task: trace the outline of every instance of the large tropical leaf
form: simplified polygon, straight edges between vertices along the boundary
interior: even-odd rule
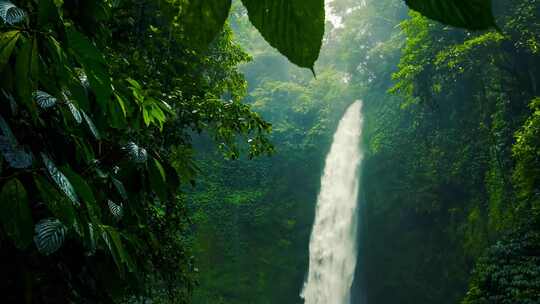
[[[182,12],[181,19],[183,23],[185,37],[193,46],[206,47],[222,30],[229,13],[231,5],[231,0],[190,0],[185,3]]]
[[[480,30],[495,26],[495,22],[492,11],[492,4],[491,0],[406,0],[407,5],[414,10],[418,11],[425,16],[449,25],[475,30]]]
[[[94,45],[90,39],[79,32],[72,27],[68,27],[67,34],[70,48],[83,68],[91,87],[94,91],[98,103],[102,109],[106,110],[112,91],[111,81],[105,60],[99,49]]]
[[[75,205],[80,206],[80,203],[77,195],[72,185],[65,175],[63,174],[49,158],[45,153],[41,153],[41,157],[51,177],[55,182],[58,186]]]
[[[81,109],[80,111],[84,120],[88,126],[93,136],[98,140],[102,139],[101,138],[100,134],[92,119],[87,115],[85,111]]]
[[[164,169],[160,162],[156,158],[151,158],[148,165],[149,179],[152,189],[157,195],[162,202],[168,201],[168,190],[166,178],[166,174]]]
[[[124,200],[128,200],[128,197],[127,192],[122,182],[119,180],[113,177],[111,179],[113,184],[122,198]]]
[[[11,167],[19,169],[27,168],[31,166],[33,158],[31,153],[22,148],[15,137],[6,121],[0,116],[0,151],[5,159]]]
[[[18,40],[20,33],[17,29],[12,31],[8,31],[0,34],[0,72],[4,66],[8,61]]]
[[[34,242],[39,252],[45,255],[49,255],[55,252],[60,249],[63,243],[67,232],[67,228],[57,219],[51,218],[47,218],[49,219],[44,219],[37,223],[35,227],[35,231]]]
[[[110,211],[114,218],[115,218],[118,220],[122,218],[123,216],[123,207],[121,204],[117,204],[110,200],[108,200],[108,206]]]
[[[44,109],[49,108],[53,106],[57,103],[57,98],[54,97],[47,93],[39,90],[34,93],[34,98],[40,107]]]
[[[110,226],[102,225],[102,237],[110,253],[122,276],[125,274],[125,267],[127,266],[128,270],[133,271],[133,266],[130,258],[121,240],[120,233],[114,228]]]
[[[146,149],[143,148],[139,146],[133,142],[129,142],[123,149],[127,152],[131,160],[136,163],[144,163],[146,162],[148,157]]]
[[[19,8],[15,5],[9,1],[1,0],[0,1],[0,18],[3,22],[8,24],[13,25],[22,21],[26,18],[26,14],[25,11]]]
[[[85,235],[84,243],[87,250],[86,255],[91,256],[95,254],[97,248],[96,235],[96,229],[93,223],[88,223]]]
[[[83,201],[86,207],[89,216],[92,222],[97,223],[101,222],[101,210],[96,199],[93,191],[91,187],[84,178],[69,168],[65,167],[67,168],[63,168],[63,171],[72,184],[75,190],[78,195]]]
[[[75,227],[77,223],[76,215],[76,211],[72,202],[51,183],[47,179],[45,176],[35,174],[34,178],[34,182],[41,198],[51,213],[57,218],[70,227]]]
[[[80,124],[82,123],[82,118],[81,113],[77,107],[71,101],[67,100],[66,103],[70,112],[77,123]]]
[[[243,4],[247,8],[250,21],[259,31],[266,40],[283,54],[293,63],[301,67],[309,68],[313,70],[314,64],[318,58],[324,32],[325,23],[324,0],[242,0]]]
[[[18,248],[23,249],[27,247],[32,242],[32,230],[33,224],[31,211],[28,202],[27,193],[22,183],[18,179],[14,178],[5,183],[3,187],[0,196],[0,221],[5,232],[14,242]]]
[[[17,54],[15,66],[16,84],[16,90],[21,102],[25,104],[35,118],[37,118],[37,112],[35,105],[32,101],[32,95],[37,86],[38,74],[38,51],[37,40],[34,36],[30,38],[20,38],[21,45],[19,50],[16,52]]]

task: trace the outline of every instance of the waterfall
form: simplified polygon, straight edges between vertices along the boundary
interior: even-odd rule
[[[357,229],[357,208],[359,181],[358,168],[363,156],[360,146],[360,141],[363,119],[361,113],[362,101],[356,101],[349,107],[339,123],[330,151],[327,156],[323,175],[321,179],[321,187],[317,202],[316,213],[309,246],[309,269],[301,296],[305,300],[305,304],[350,304],[351,287],[353,282],[357,255],[356,249]]]

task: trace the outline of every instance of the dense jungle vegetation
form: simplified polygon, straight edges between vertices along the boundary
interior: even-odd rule
[[[363,145],[366,155],[361,169],[359,254],[352,303],[432,303],[493,304],[540,303],[540,3],[536,0],[336,0],[325,3],[321,0],[0,0],[0,241],[0,303],[162,303],[235,304],[303,303],[299,295],[308,266],[308,245],[322,170],[335,128],[346,107],[354,100],[363,99],[365,123]]]

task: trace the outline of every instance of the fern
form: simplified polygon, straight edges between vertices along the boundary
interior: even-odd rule
[[[41,108],[45,109],[49,108],[53,106],[57,103],[57,98],[54,97],[47,93],[39,90],[34,93],[34,97],[36,101]]]
[[[49,219],[44,219],[37,223],[35,227],[35,234],[34,241],[38,251],[44,255],[49,255],[55,252],[60,249],[64,241],[67,230],[66,226],[57,219],[51,218],[47,218]]]
[[[133,142],[129,142],[124,148],[128,153],[130,159],[136,163],[144,163],[146,162],[148,157],[146,149],[143,148],[138,146],[138,145]]]
[[[41,153],[41,156],[46,167],[51,177],[59,187],[66,195],[75,205],[80,206],[80,203],[73,187],[69,180],[67,178],[44,153]]]
[[[117,219],[121,219],[123,215],[123,206],[121,205],[119,205],[110,200],[108,200],[108,206],[110,210],[112,215]]]
[[[4,22],[8,24],[13,25],[22,21],[26,18],[26,14],[25,11],[19,8],[12,3],[8,1],[0,1],[0,17]]]
[[[0,137],[0,151],[4,157],[11,167],[19,169],[27,168],[31,166],[33,158],[31,153],[22,148],[19,144],[6,121],[0,116],[0,130],[2,134]]]

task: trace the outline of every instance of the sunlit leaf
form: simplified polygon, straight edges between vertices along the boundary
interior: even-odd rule
[[[20,32],[16,30],[12,30],[14,31],[8,31],[0,34],[0,72],[4,66],[8,61],[19,38]]]

